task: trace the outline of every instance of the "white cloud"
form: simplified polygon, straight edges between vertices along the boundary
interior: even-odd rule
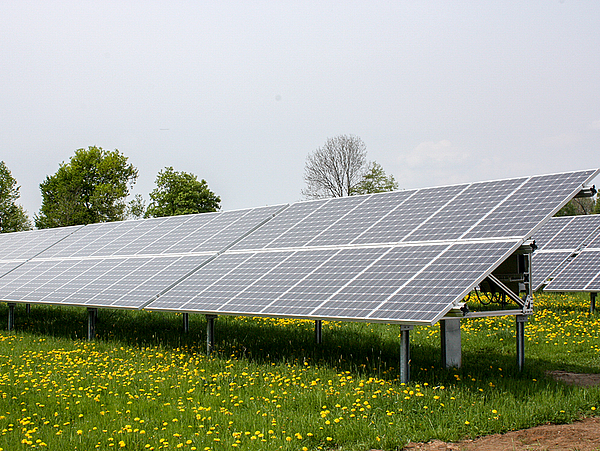
[[[561,134],[545,138],[541,141],[544,146],[555,147],[568,147],[572,146],[581,140],[581,137],[577,134],[569,134],[563,133]]]
[[[406,165],[410,168],[416,168],[434,166],[441,166],[458,164],[468,159],[469,154],[463,150],[455,146],[449,140],[442,140],[438,142],[422,142],[410,152],[398,157],[398,161]]]
[[[471,159],[469,152],[453,144],[448,140],[436,141],[423,142],[416,146],[412,151],[399,155],[397,159],[399,164],[399,179],[404,187],[432,186],[459,183],[473,179],[473,168],[477,163]]]
[[[590,128],[596,130],[600,130],[600,119],[595,121],[594,121],[590,124]]]

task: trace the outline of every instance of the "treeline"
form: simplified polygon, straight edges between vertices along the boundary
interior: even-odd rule
[[[111,151],[95,146],[91,146],[86,149],[78,149],[68,162],[61,163],[56,173],[47,177],[40,185],[42,200],[40,210],[31,220],[22,206],[17,203],[20,196],[20,188],[4,161],[0,161],[0,232],[11,232],[29,230],[34,226],[39,229],[124,220],[129,218],[158,217],[216,211],[220,209],[221,198],[210,190],[206,181],[191,173],[175,171],[172,167],[166,167],[158,173],[155,182],[156,186],[150,194],[150,200],[147,206],[141,195],[136,195],[130,202],[126,202],[138,176],[138,169],[117,149]]]
[[[22,206],[17,203],[20,196],[20,188],[5,163],[0,161],[0,232],[11,232],[29,230],[35,227],[39,229],[143,218],[170,216],[218,211],[221,206],[221,198],[211,191],[204,179],[198,180],[196,175],[166,167],[158,173],[153,191],[149,195],[149,205],[139,193],[127,202],[138,175],[138,169],[117,149],[111,151],[95,146],[76,150],[67,163],[61,163],[56,173],[47,177],[40,185],[42,201],[40,209],[31,220]],[[366,145],[360,138],[352,135],[340,135],[328,139],[323,147],[318,148],[307,156],[304,175],[306,186],[301,192],[306,199],[313,199],[375,193],[398,189],[398,184],[392,175],[387,175],[379,163],[367,161]]]

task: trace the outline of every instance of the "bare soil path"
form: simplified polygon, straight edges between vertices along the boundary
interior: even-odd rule
[[[456,443],[448,443],[436,440],[431,442],[410,444],[403,449],[408,451],[509,451],[600,451],[600,418],[587,418],[572,424],[556,425],[544,425],[524,430],[509,432],[505,434],[497,434],[472,440],[467,440]]]

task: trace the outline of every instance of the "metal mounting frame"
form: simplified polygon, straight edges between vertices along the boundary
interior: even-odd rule
[[[533,313],[533,298],[532,293],[527,293],[523,299],[522,299],[495,276],[491,273],[488,277],[489,281],[490,280],[500,288],[507,296],[521,307],[523,315],[529,315]]]
[[[498,276],[491,273],[484,280],[496,287],[506,296],[520,307],[520,309],[506,310],[500,310],[476,312],[471,312],[467,309],[463,309],[463,317],[468,318],[472,318],[492,316],[508,316],[513,315],[518,316],[523,315],[528,316],[533,314],[533,293],[530,276],[532,253],[536,247],[534,241],[529,240],[524,242],[520,248],[514,253],[519,254],[524,254],[527,259],[527,273],[519,274],[501,275],[510,282],[519,282],[519,291],[524,291],[525,293],[522,298],[514,291],[505,284]]]

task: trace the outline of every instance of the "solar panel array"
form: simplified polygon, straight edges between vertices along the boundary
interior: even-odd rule
[[[583,215],[579,216],[556,217],[552,218],[534,236],[538,248],[533,255],[532,264],[533,272],[532,276],[533,282],[532,287],[536,290],[548,283],[549,279],[558,276],[568,265],[578,251],[586,246],[589,241],[595,237],[600,228],[600,215]],[[554,287],[554,280],[547,288]]]
[[[75,230],[56,229],[57,239],[22,253],[19,261],[0,276],[0,298],[6,301],[80,305],[93,307],[142,308],[218,314],[234,314],[432,324],[438,321],[586,184],[599,172],[594,170],[330,199],[227,212],[89,225]]]
[[[577,255],[568,261],[556,272],[556,277],[543,289],[546,291],[569,291],[596,292],[600,291],[600,215],[588,215],[586,216],[575,216],[568,227],[573,229],[573,236],[584,237],[579,246]]]
[[[580,172],[521,178],[298,203],[292,205],[261,227],[147,306],[148,309],[225,314],[235,314],[416,323],[435,323],[528,238],[550,217],[596,175],[597,171]]]
[[[0,279],[0,299],[13,301],[81,305],[100,307],[139,308],[192,271],[275,214],[283,206],[275,206],[235,211],[132,221],[104,223],[88,225],[68,235],[38,255],[28,260]]]

